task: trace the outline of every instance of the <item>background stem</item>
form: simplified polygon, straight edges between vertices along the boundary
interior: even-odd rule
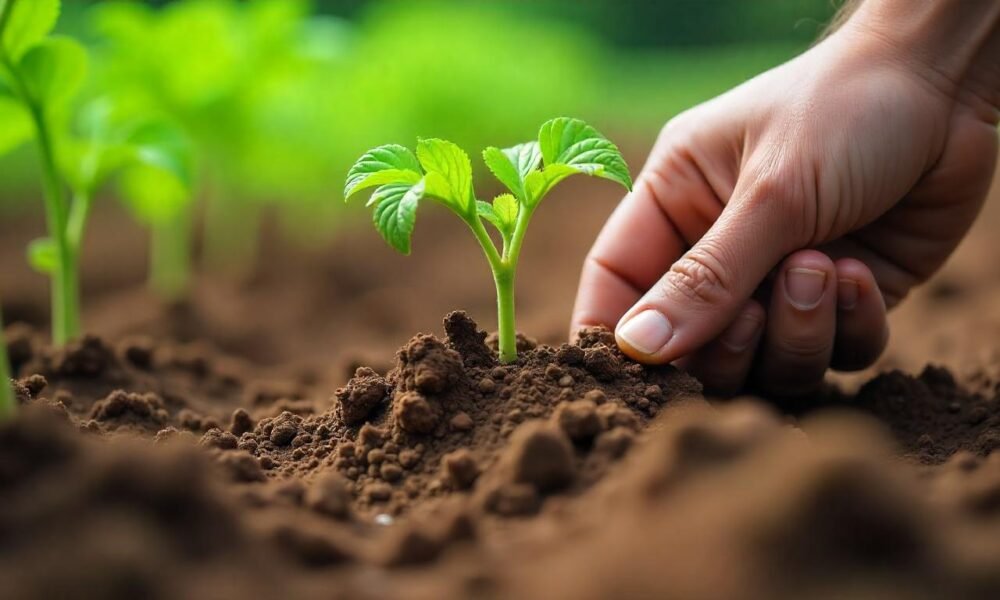
[[[0,314],[0,421],[6,420],[14,415],[16,411],[16,403],[12,388],[10,384],[10,376],[9,365],[6,348],[6,343],[3,333],[3,325],[2,314]]]
[[[169,302],[175,302],[185,297],[190,281],[190,238],[191,232],[188,211],[180,211],[173,218],[153,225],[151,229],[151,240],[149,278],[149,285],[160,298]]]
[[[254,274],[256,267],[261,221],[261,207],[252,201],[235,202],[226,190],[218,190],[206,199],[204,218],[203,256],[206,269],[216,274],[224,274],[234,281],[244,281]]]

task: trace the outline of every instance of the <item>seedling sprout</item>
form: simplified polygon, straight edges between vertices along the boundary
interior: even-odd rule
[[[409,254],[417,206],[423,198],[432,198],[442,203],[466,223],[481,246],[492,271],[497,293],[499,357],[504,364],[517,360],[514,291],[515,275],[525,233],[533,213],[546,194],[557,184],[570,175],[580,173],[612,180],[631,190],[632,182],[627,166],[617,147],[592,127],[578,119],[556,118],[542,124],[537,140],[502,149],[490,147],[483,152],[483,159],[492,173],[510,192],[498,196],[490,203],[478,200],[473,189],[471,163],[466,153],[453,143],[439,139],[420,139],[414,153],[402,145],[382,145],[365,153],[349,171],[345,187],[345,199],[360,190],[375,187],[367,206],[374,206],[374,225],[388,244],[403,254]],[[492,224],[503,242],[498,249],[483,223]]]

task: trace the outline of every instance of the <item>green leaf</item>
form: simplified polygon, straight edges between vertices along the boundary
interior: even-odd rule
[[[404,255],[410,254],[411,248],[411,239],[414,228],[416,211],[419,201],[424,196],[424,183],[421,181],[415,184],[399,183],[386,184],[380,187],[373,193],[371,202],[376,204],[373,219],[376,228],[389,245]]]
[[[527,204],[532,207],[536,206],[541,199],[557,184],[569,176],[581,172],[574,166],[559,164],[546,165],[541,171],[534,171],[527,177],[525,183]]]
[[[153,164],[138,162],[126,168],[118,178],[118,184],[120,196],[129,212],[140,222],[150,226],[172,221],[187,208],[191,200],[190,192],[177,177],[170,172]]]
[[[193,185],[192,163],[193,161],[191,147],[181,131],[169,123],[162,121],[148,121],[135,128],[126,139],[126,143],[132,148],[134,158],[137,162],[162,170],[176,178],[183,187],[191,189]]]
[[[19,68],[29,92],[34,99],[47,106],[54,103],[65,102],[72,98],[80,88],[85,78],[87,66],[87,51],[76,41],[66,37],[55,36],[45,40],[30,48],[20,61]]]
[[[11,12],[2,34],[2,41],[3,47],[9,57],[16,62],[30,47],[44,38],[54,27],[60,12],[60,0],[7,0],[7,4],[14,2],[13,7],[7,7]]]
[[[346,182],[344,192],[345,200],[359,190],[391,183],[398,184],[416,184],[420,179],[421,175],[420,164],[412,152],[404,146],[392,144],[377,147],[367,152],[358,159],[349,171]]]
[[[485,202],[477,201],[477,211],[478,215],[495,226],[500,233],[507,239],[512,235],[517,219],[519,208],[518,200],[512,194],[501,194],[494,199],[492,204]]]
[[[429,177],[427,193],[441,199],[458,212],[465,215],[469,215],[473,208],[472,179],[471,163],[466,153],[454,143],[444,140],[431,138],[418,140],[416,155],[427,174],[437,174],[438,177]]]
[[[19,102],[12,98],[0,96],[0,155],[4,154],[32,138],[34,131],[30,117],[25,109]]]
[[[525,194],[524,181],[528,174],[537,169],[541,162],[541,154],[537,142],[529,142],[501,150],[495,147],[487,147],[483,153],[483,158],[491,172],[515,195],[523,198]]]
[[[504,152],[498,148],[494,147],[487,147],[483,152],[483,159],[489,169],[500,182],[512,192],[519,195],[523,195],[524,190],[522,178],[516,167]]]
[[[529,173],[535,170],[540,166],[542,159],[540,148],[537,142],[532,141],[504,149],[503,152],[516,168],[522,179],[526,178]]]
[[[30,266],[36,271],[42,274],[51,274],[55,272],[58,264],[58,255],[55,243],[51,238],[39,238],[33,240],[28,244],[27,251],[27,259]]]
[[[632,182],[627,166],[617,147],[610,141],[582,120],[562,117],[550,120],[543,124],[539,133],[539,146],[547,168],[556,164],[573,166],[577,172],[616,181],[630,190]]]

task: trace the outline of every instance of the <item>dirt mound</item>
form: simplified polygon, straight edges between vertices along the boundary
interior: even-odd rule
[[[835,404],[850,415],[802,416],[796,427],[758,402],[736,402],[714,409],[700,397],[698,383],[671,367],[642,367],[621,356],[607,331],[588,331],[577,345],[545,346],[523,338],[519,362],[500,366],[486,334],[461,312],[445,319],[446,338],[419,334],[397,352],[396,365],[383,375],[364,366],[333,395],[294,381],[255,381],[251,371],[205,348],[130,339],[115,345],[95,336],[55,353],[27,329],[18,336],[21,416],[0,428],[0,574],[12,597],[237,597],[449,598],[456,597],[580,598],[676,596],[713,598],[842,597],[996,597],[1000,592],[1000,456],[988,442],[997,432],[995,389],[990,381],[969,389],[939,368],[914,377],[895,372],[876,377],[854,395],[831,395],[797,411],[806,414]]]
[[[303,476],[332,466],[348,481],[360,511],[395,515],[422,501],[471,488],[481,472],[489,475],[476,490],[484,506],[503,514],[524,514],[537,510],[546,491],[579,492],[596,480],[622,455],[630,440],[663,405],[698,399],[700,385],[672,367],[650,368],[626,361],[605,331],[584,335],[579,345],[537,346],[525,350],[517,364],[500,365],[486,344],[486,335],[463,313],[453,313],[445,319],[446,340],[419,334],[397,352],[396,365],[384,378],[368,367],[359,368],[354,378],[334,394],[334,409],[315,415],[299,415],[288,412],[259,421],[254,429],[242,433],[235,447],[252,454],[275,476]]]

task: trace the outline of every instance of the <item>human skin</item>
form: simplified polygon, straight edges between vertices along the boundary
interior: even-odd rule
[[[614,327],[619,347],[636,361],[653,364],[676,362],[698,374],[712,393],[735,393],[750,385],[769,395],[798,395],[816,389],[828,368],[854,371],[874,363],[889,337],[885,313],[944,264],[980,212],[997,160],[997,125],[1000,107],[1000,3],[993,0],[867,0],[833,33],[800,56],[674,118],[664,127],[634,187],[605,225],[584,263],[570,333],[591,325]]]

